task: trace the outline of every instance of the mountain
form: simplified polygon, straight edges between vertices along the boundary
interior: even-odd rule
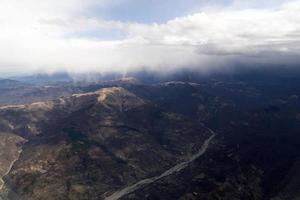
[[[45,73],[42,73],[38,74],[23,76],[16,76],[11,78],[28,84],[48,84],[60,82],[68,82],[72,81],[72,77],[67,73],[55,73],[51,74]]]
[[[10,79],[0,79],[0,88],[13,88],[21,85],[23,84],[19,81],[14,80]]]
[[[68,94],[45,100],[38,98],[34,101],[0,107],[0,151],[0,174],[4,183],[0,193],[3,199],[156,199],[203,199],[207,200],[226,199],[264,200],[271,199],[296,200],[300,195],[299,172],[300,142],[300,115],[299,88],[291,82],[290,85],[279,81],[252,81],[214,79],[196,80],[192,82],[174,80],[168,82],[148,83],[131,78],[119,80],[69,86],[58,84],[56,90],[64,90],[71,87]]]
[[[80,91],[80,88],[74,87],[72,83],[66,82],[62,83],[58,82],[54,82],[51,84],[36,84],[19,81],[15,80],[7,79],[2,79],[0,82],[0,106],[10,105],[27,104],[35,102],[42,101],[53,100],[65,96],[69,96],[74,93]]]

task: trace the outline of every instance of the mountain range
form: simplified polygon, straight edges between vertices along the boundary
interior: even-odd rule
[[[128,77],[126,78],[75,84],[70,81],[38,84],[11,80],[2,80],[0,99],[0,178],[0,194],[2,199],[62,199],[151,199],[171,200],[175,199],[232,200],[238,199],[251,200],[297,200],[300,196],[300,172],[299,167],[300,159],[300,108],[298,80],[292,78],[290,82],[262,79],[238,79],[208,78],[201,80],[193,78],[155,81],[145,81],[141,79]]]

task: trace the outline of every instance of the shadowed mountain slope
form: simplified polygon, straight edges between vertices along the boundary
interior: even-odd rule
[[[149,85],[135,82],[123,83],[118,81],[101,84],[78,86],[75,93],[53,100],[21,105],[0,107],[0,136],[3,140],[0,146],[4,153],[0,154],[1,174],[5,183],[0,193],[4,199],[103,199],[119,191],[130,191],[119,197],[123,199],[250,199],[262,200],[271,198],[296,199],[299,195],[299,186],[296,179],[299,156],[300,105],[298,99],[299,94],[293,90],[289,93],[276,92],[274,85],[252,83],[237,81],[212,81],[195,83],[175,81]],[[212,129],[216,134],[209,144],[204,155],[183,166],[179,171],[170,173],[166,176],[160,176],[194,157],[211,136]],[[154,178],[161,177],[132,191],[125,189]],[[268,87],[274,90],[267,93]]]

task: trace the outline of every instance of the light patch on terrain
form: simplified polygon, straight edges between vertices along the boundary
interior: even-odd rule
[[[89,92],[87,93],[73,94],[72,97],[77,98],[91,96],[98,94],[95,92]]]
[[[78,99],[86,97],[91,97],[95,96],[98,103],[109,109],[115,109],[120,111],[124,111],[132,109],[141,106],[145,104],[144,100],[140,98],[134,94],[125,89],[121,87],[110,87],[108,88],[104,88],[99,90],[95,92],[91,92],[79,94],[73,94],[72,97]]]
[[[8,174],[14,163],[18,158],[21,152],[21,148],[24,143],[26,140],[23,138],[14,134],[10,133],[0,133],[0,190],[1,190],[4,184],[4,182],[2,178]]]
[[[31,110],[39,109],[44,110],[50,110],[52,109],[54,104],[53,103],[49,101],[50,102],[36,102],[28,105],[27,108]]]
[[[112,87],[110,88],[105,88],[98,91],[99,93],[98,102],[108,107],[116,108],[121,111],[127,110],[144,105],[145,103],[142,99],[138,97],[134,94],[121,87]]]
[[[47,102],[36,102],[29,104],[18,105],[14,105],[0,106],[0,110],[15,109],[20,109],[37,110],[49,110],[53,108],[53,103],[49,101]]]
[[[13,109],[23,109],[27,106],[23,105],[8,105],[6,106],[0,106],[0,110]]]

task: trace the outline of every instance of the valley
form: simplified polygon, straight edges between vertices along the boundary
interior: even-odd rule
[[[122,198],[122,197],[142,188],[159,180],[163,178],[178,172],[185,168],[192,162],[200,157],[205,153],[209,146],[211,141],[216,135],[212,130],[208,130],[211,132],[211,136],[207,139],[205,140],[198,153],[194,155],[186,161],[183,162],[178,164],[164,172],[160,175],[155,177],[144,179],[132,185],[121,190],[116,192],[109,196],[104,198],[106,200],[116,200]]]

